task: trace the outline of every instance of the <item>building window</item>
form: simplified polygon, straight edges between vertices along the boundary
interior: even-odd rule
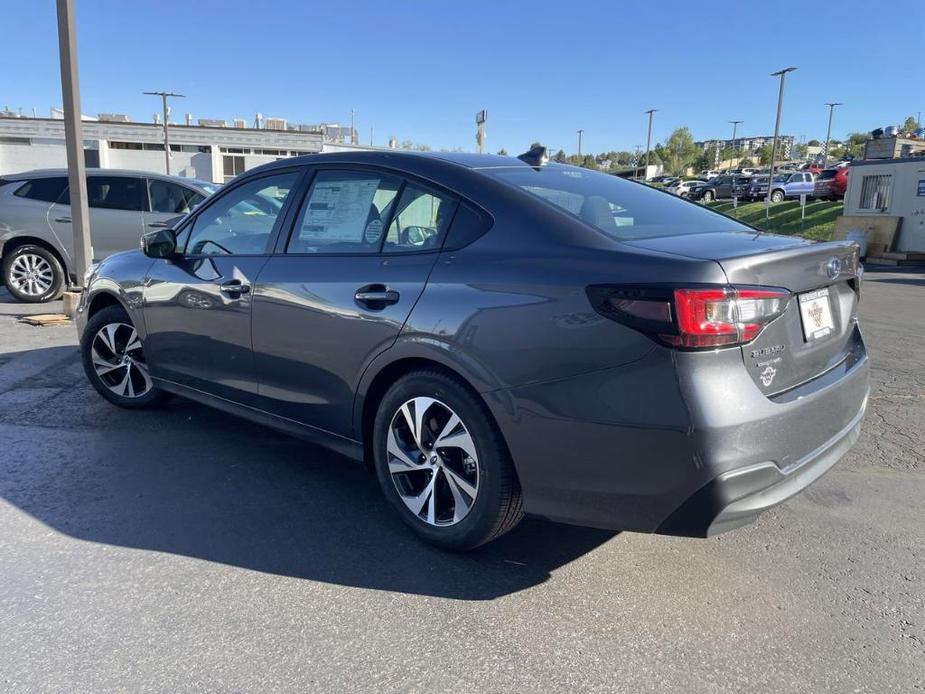
[[[223,155],[223,170],[224,178],[226,182],[230,180],[235,176],[243,173],[245,169],[243,156],[237,156]]]
[[[892,174],[883,174],[881,175],[867,175],[862,178],[862,185],[859,205],[859,209],[878,210],[885,210],[889,207],[892,182]]]

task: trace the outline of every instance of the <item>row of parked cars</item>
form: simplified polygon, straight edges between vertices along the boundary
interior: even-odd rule
[[[660,183],[668,191],[680,197],[707,202],[735,197],[746,201],[766,199],[770,181],[767,172],[762,175],[758,169],[742,169],[723,174],[714,175],[712,171],[701,172],[703,178],[687,180],[666,176],[655,178],[653,182]],[[822,170],[818,167],[809,167],[799,170],[778,170],[771,182],[771,202],[780,202],[788,198],[797,198],[804,194],[809,198],[832,200],[843,199],[847,185],[848,169],[845,165]]]

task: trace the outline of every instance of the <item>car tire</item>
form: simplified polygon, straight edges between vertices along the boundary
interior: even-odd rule
[[[458,551],[470,550],[497,538],[514,527],[523,517],[522,494],[512,461],[500,431],[485,406],[468,386],[452,376],[437,370],[421,370],[406,374],[391,386],[381,400],[373,427],[374,464],[380,485],[390,504],[409,527],[423,540],[443,548]]]
[[[783,191],[778,190],[774,190],[771,194],[770,198],[771,202],[776,203],[782,202],[785,198]]]
[[[58,299],[65,290],[65,273],[60,261],[53,252],[39,245],[25,244],[15,248],[3,257],[2,266],[3,281],[11,295],[20,302],[31,303],[42,303]]]
[[[166,399],[166,394],[153,385],[144,356],[143,346],[127,312],[120,306],[113,305],[102,309],[90,318],[83,333],[80,346],[83,367],[89,381],[101,396],[112,404],[129,409],[141,409],[157,406]]]
[[[702,198],[704,202],[709,202],[713,201],[715,196],[712,192],[708,191],[706,191],[705,193],[704,191]]]

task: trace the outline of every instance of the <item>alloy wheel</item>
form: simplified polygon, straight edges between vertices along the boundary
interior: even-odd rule
[[[24,253],[14,258],[10,267],[8,280],[15,289],[22,294],[34,297],[44,295],[54,284],[54,271],[50,263],[43,257],[37,254]]]
[[[144,357],[141,342],[134,327],[125,323],[109,323],[102,326],[94,337],[91,347],[91,357],[94,370],[101,383],[116,395],[127,398],[138,398],[151,391],[152,383]]]
[[[411,512],[422,521],[434,526],[449,526],[461,522],[472,508],[478,493],[479,482],[478,459],[474,441],[465,424],[451,408],[438,400],[428,397],[416,397],[404,403],[393,416],[388,430],[387,455],[389,473],[400,498]]]

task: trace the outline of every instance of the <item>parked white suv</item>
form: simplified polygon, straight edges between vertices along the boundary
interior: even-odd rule
[[[11,295],[21,301],[34,303],[54,300],[76,279],[73,263],[73,234],[66,169],[48,169],[0,177],[0,268],[2,279]],[[98,261],[116,252],[136,248],[143,233],[148,229],[168,226],[168,222],[187,213],[220,186],[208,182],[136,171],[94,169],[87,172],[89,213],[94,261]]]
[[[684,198],[688,197],[691,189],[698,186],[706,185],[706,181],[702,180],[686,180],[682,181],[677,181],[667,188],[667,191],[680,197]]]

